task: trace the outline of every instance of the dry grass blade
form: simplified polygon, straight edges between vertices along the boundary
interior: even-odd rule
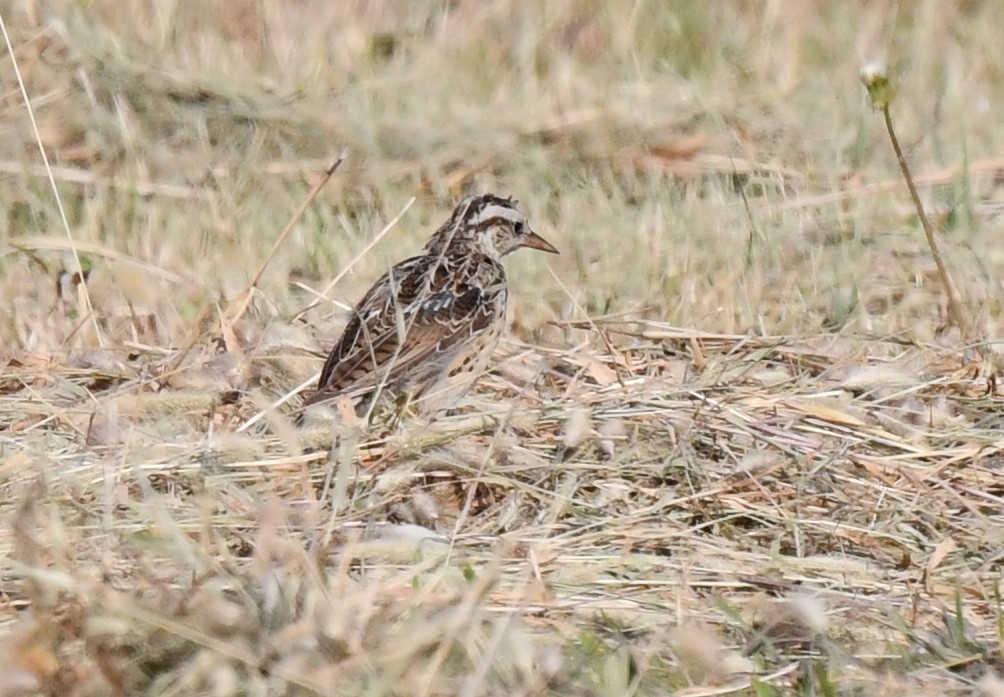
[[[365,257],[402,218],[415,201],[412,197],[404,204],[400,210],[373,238],[356,256],[349,261],[318,295],[319,297],[313,301],[306,307],[295,314],[290,321],[296,322],[320,304],[320,299],[326,297],[331,290]]]
[[[336,158],[324,171],[322,176],[314,186],[291,217],[275,241],[270,251],[262,261],[248,286],[240,295],[226,314],[228,321],[234,322],[240,319],[246,311],[265,271],[286,238],[322,189],[328,182],[344,161],[348,151],[343,149]]]
[[[100,345],[104,345],[104,339],[93,308],[86,278],[81,272],[84,269],[80,257],[54,177],[48,155],[44,146],[29,95],[23,79],[17,58],[9,36],[3,12],[0,12],[0,31],[3,35],[4,40],[24,106],[31,125],[35,144],[41,157],[61,221],[74,261],[74,272],[81,275],[79,285],[84,303],[86,317],[92,324],[95,338]]]

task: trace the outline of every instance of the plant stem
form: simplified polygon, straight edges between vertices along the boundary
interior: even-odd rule
[[[939,274],[945,287],[947,298],[948,321],[950,325],[958,326],[965,334],[968,330],[967,324],[963,320],[963,315],[955,293],[955,289],[937,246],[932,225],[927,217],[909,169],[893,127],[889,104],[885,103],[881,108],[888,133],[901,170],[905,179],[923,228]]]

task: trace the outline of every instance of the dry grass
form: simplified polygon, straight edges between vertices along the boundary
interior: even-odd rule
[[[483,2],[73,2],[20,0],[2,10],[70,226],[65,230],[7,55],[0,125],[0,290],[8,301],[0,313],[0,695],[450,694],[917,695],[1004,694],[1000,584],[1004,522],[1004,442],[998,386],[1004,267],[998,211],[1004,137],[994,107],[1004,96],[996,52],[1004,5],[992,2],[839,3]],[[457,412],[429,423],[340,433],[294,429],[273,405],[311,377],[350,305],[389,262],[415,249],[461,193],[472,189],[514,194],[564,255],[552,261],[518,254],[509,263],[517,311],[497,368]],[[977,341],[944,330],[944,296],[890,151],[857,77],[860,61],[885,56],[900,92],[892,111]],[[279,232],[343,146],[351,155],[270,259]],[[244,291],[268,260],[246,312]]]

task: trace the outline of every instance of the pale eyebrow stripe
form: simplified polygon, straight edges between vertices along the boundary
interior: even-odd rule
[[[482,209],[474,220],[474,225],[495,218],[499,218],[513,222],[521,222],[525,217],[517,210],[510,207],[491,204]]]

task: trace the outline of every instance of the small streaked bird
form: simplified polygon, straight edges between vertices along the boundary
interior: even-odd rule
[[[378,404],[406,404],[425,414],[448,407],[465,394],[487,367],[505,326],[508,286],[501,258],[523,247],[557,254],[558,250],[532,230],[526,218],[512,199],[487,194],[469,196],[460,201],[449,219],[430,237],[421,254],[395,265],[372,286],[352,312],[346,328],[327,359],[320,375],[317,391],[308,398],[305,405],[333,402],[347,396],[359,416]]]

